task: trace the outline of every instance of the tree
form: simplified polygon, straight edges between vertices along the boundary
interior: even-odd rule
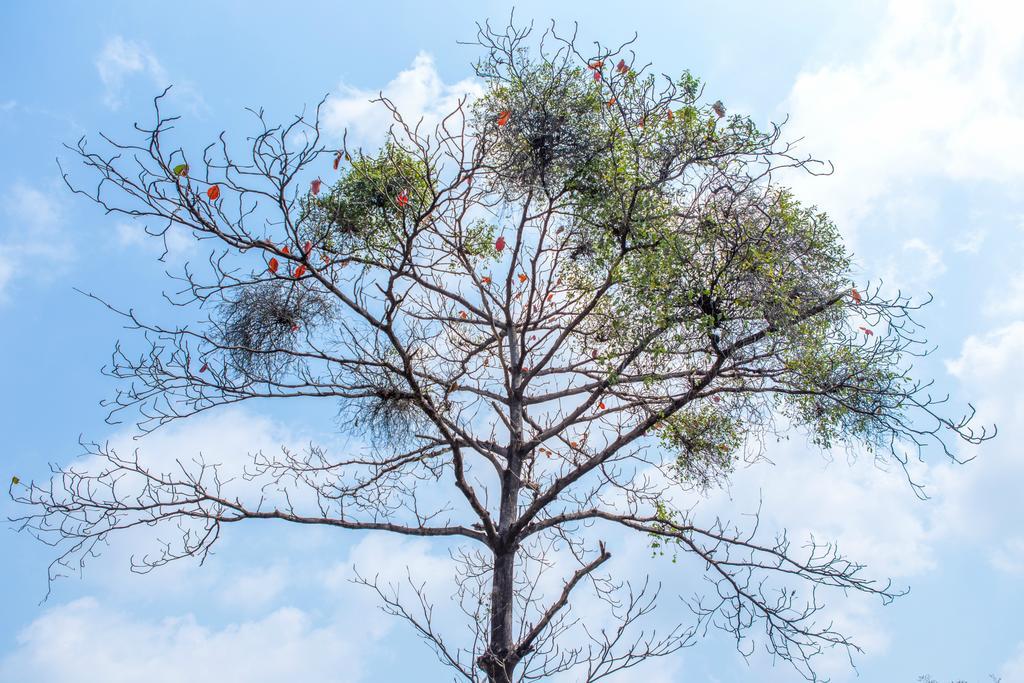
[[[724,519],[701,525],[683,502],[726,480],[737,463],[757,456],[769,436],[802,429],[821,447],[856,446],[903,464],[930,446],[955,459],[946,435],[976,444],[991,435],[942,415],[926,384],[906,378],[910,360],[924,349],[911,315],[920,305],[850,281],[850,260],[828,215],[801,202],[775,179],[781,170],[823,172],[820,162],[797,156],[776,124],[767,130],[706,100],[696,77],[656,78],[626,44],[582,53],[575,38],[549,28],[536,43],[529,29],[481,26],[477,34],[484,95],[461,103],[434,128],[406,120],[388,98],[377,101],[394,119],[385,146],[371,153],[322,136],[319,111],[276,127],[255,110],[258,129],[239,157],[225,134],[197,155],[177,146],[157,96],[156,122],[131,143],[104,137],[100,152],[81,140],[71,149],[99,182],[86,191],[64,174],[69,186],[107,211],[140,220],[157,239],[182,229],[215,247],[203,267],[185,266],[168,300],[193,315],[189,324],[167,326],[110,304],[148,346],[138,357],[118,345],[108,373],[125,383],[110,404],[112,420],[131,413],[142,433],[207,410],[247,400],[310,397],[339,401],[350,432],[366,437],[367,448],[339,455],[320,447],[255,456],[246,476],[262,486],[252,500],[225,492],[218,463],[182,461],[168,473],[99,444],[90,449],[104,464],[98,469],[58,468],[50,482],[12,485],[12,496],[32,509],[18,520],[24,529],[60,549],[49,576],[77,569],[113,534],[141,525],[176,529],[174,540],[137,567],[143,571],[186,557],[204,558],[228,524],[263,519],[456,540],[459,598],[473,625],[472,641],[457,646],[435,629],[426,599],[407,604],[395,587],[360,578],[379,593],[385,610],[407,618],[447,664],[468,681],[544,680],[573,669],[577,680],[595,681],[690,644],[709,622],[730,630],[743,645],[755,625],[769,650],[812,678],[811,658],[824,647],[857,645],[819,620],[819,593],[797,598],[800,585],[896,597],[892,584],[862,577],[862,566],[819,542],[794,549],[785,535],[767,540]],[[611,555],[605,532],[614,528],[647,537],[655,553],[702,564],[715,589],[689,602],[694,616],[667,633],[631,635],[631,626],[655,608],[658,587],[617,581],[601,569]],[[596,633],[572,618],[571,599],[584,585],[607,603],[619,626]],[[564,571],[561,591],[545,597],[532,589],[539,573]],[[575,558],[570,570],[552,559],[557,552]]]

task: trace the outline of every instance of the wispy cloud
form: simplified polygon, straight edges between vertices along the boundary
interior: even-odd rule
[[[167,71],[150,48],[139,42],[128,40],[121,36],[115,36],[105,43],[95,61],[95,65],[104,89],[103,102],[109,108],[116,111],[125,103],[127,84],[131,78],[139,76],[144,77],[156,88],[162,89],[173,83]],[[199,93],[187,82],[178,82],[172,92],[179,101],[194,111],[205,106]]]
[[[74,251],[70,237],[63,228],[64,222],[61,205],[52,192],[45,192],[18,181],[0,199],[3,219],[0,223],[0,303],[6,298],[12,288],[22,281],[36,283],[50,280],[74,259]]]

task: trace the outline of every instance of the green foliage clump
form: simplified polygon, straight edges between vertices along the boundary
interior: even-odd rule
[[[321,195],[308,197],[303,200],[300,223],[315,244],[321,245],[330,254],[343,256],[368,254],[379,256],[392,250],[406,239],[420,214],[429,207],[435,196],[432,178],[425,163],[390,142],[375,156],[359,156],[338,181]],[[408,201],[403,205],[399,196],[406,197]]]
[[[700,406],[682,410],[663,420],[659,435],[660,442],[667,449],[676,451],[675,469],[682,480],[705,488],[729,473],[732,469],[734,452],[742,445],[743,433],[740,423],[723,411],[707,406]]]

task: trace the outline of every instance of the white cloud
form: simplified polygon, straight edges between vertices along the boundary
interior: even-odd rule
[[[959,381],[964,393],[972,397],[977,408],[979,424],[996,424],[1000,430],[996,438],[972,451],[978,458],[964,468],[944,467],[936,470],[936,489],[942,493],[939,520],[948,533],[976,545],[995,569],[1006,572],[1018,572],[1024,565],[1024,550],[1017,525],[1020,514],[1019,482],[1024,480],[1024,460],[1020,456],[1019,444],[1024,440],[1024,397],[1020,392],[1020,383],[1024,373],[1024,321],[1017,321],[984,334],[969,336],[964,342],[959,356],[946,362],[947,370]]]
[[[288,582],[288,569],[283,565],[279,564],[267,567],[246,568],[234,574],[227,585],[220,594],[221,599],[228,605],[237,609],[249,610],[274,604],[286,587]]]
[[[1024,683],[1024,640],[1017,647],[1010,660],[1007,661],[1000,670],[1001,683]]]
[[[45,612],[19,634],[17,647],[0,664],[0,681],[27,683],[73,680],[83,683],[134,683],[138,681],[176,683],[183,680],[204,681],[238,680],[273,683],[285,680],[313,680],[337,683],[359,680],[361,673],[361,655],[366,643],[361,643],[332,623],[320,624],[309,614],[296,608],[281,608],[259,619],[243,621],[216,628],[204,625],[191,614],[158,620],[139,618],[107,607],[94,598],[83,598]]]
[[[1024,316],[1024,272],[1013,274],[1008,282],[1001,282],[998,287],[991,288],[986,297],[984,312],[988,315],[995,317],[1017,317]]]
[[[953,245],[953,251],[960,253],[977,254],[988,235],[987,229],[982,228],[974,228],[966,232],[962,237],[962,239]]]
[[[992,552],[991,561],[993,566],[1004,573],[1024,574],[1024,537],[1017,536],[1006,540]]]
[[[920,238],[913,238],[903,242],[899,251],[891,254],[881,271],[881,280],[892,290],[901,290],[915,293],[928,288],[934,280],[946,272],[942,249]]]
[[[382,143],[386,132],[393,122],[390,114],[382,104],[369,102],[381,94],[393,102],[409,126],[414,127],[422,118],[421,135],[431,131],[441,120],[455,109],[460,99],[467,95],[472,99],[483,93],[482,84],[470,77],[452,84],[446,84],[437,70],[432,56],[422,52],[417,55],[408,69],[402,71],[379,91],[366,90],[342,84],[326,104],[323,119],[326,130],[337,135],[348,128],[352,141],[366,145],[378,145]]]
[[[103,102],[109,108],[117,111],[126,101],[125,92],[127,81],[134,76],[144,76],[149,80],[153,87],[161,90],[171,84],[171,79],[166,70],[156,56],[146,45],[126,39],[120,35],[107,40],[96,59],[95,65],[104,89]],[[194,112],[204,106],[202,98],[189,83],[178,83],[170,94]]]
[[[1017,87],[1024,69],[1020,56],[1024,45],[1024,7],[995,0],[957,0],[939,3],[917,0],[890,3],[877,36],[859,59],[804,70],[797,79],[784,108],[792,114],[790,131],[806,138],[806,148],[818,157],[828,158],[837,165],[834,177],[805,183],[803,188],[848,228],[871,211],[881,196],[906,194],[909,188],[939,176],[958,181],[990,181],[1012,189],[1024,173],[1024,93]]]
[[[63,229],[63,215],[60,202],[50,187],[46,192],[18,181],[7,191],[0,202],[5,220],[0,225],[0,301],[4,300],[10,288],[24,282],[46,282],[59,275],[63,269],[74,257],[74,249],[70,237]]]
[[[117,245],[126,249],[138,249],[161,255],[166,251],[166,255],[172,259],[179,259],[194,252],[197,244],[197,239],[190,232],[178,225],[172,225],[162,237],[147,233],[145,226],[139,223],[119,222],[114,227],[114,234]]]

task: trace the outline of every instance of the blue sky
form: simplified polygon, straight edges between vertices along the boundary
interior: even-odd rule
[[[850,3],[578,3],[518,3],[520,19],[579,21],[582,37],[612,43],[638,33],[637,53],[668,74],[688,68],[707,82],[707,95],[763,123],[789,116],[788,137],[838,169],[830,178],[792,178],[796,191],[834,215],[855,254],[859,276],[935,300],[920,316],[938,350],[918,366],[959,409],[971,399],[982,422],[1000,424],[999,438],[967,454],[977,458],[961,467],[934,455],[913,467],[932,498],[916,500],[899,470],[840,455],[829,459],[793,440],[772,447],[773,466],[752,466],[703,504],[734,516],[763,506],[766,524],[837,540],[845,552],[912,591],[887,607],[854,597],[833,599],[830,615],[866,649],[852,670],[844,656],[826,656],[819,666],[835,680],[912,681],[925,672],[944,680],[981,681],[994,672],[1006,683],[1024,683],[1024,535],[1021,504],[1024,355],[1024,202],[1024,14],[1007,2],[893,2]],[[0,4],[0,63],[0,320],[5,331],[0,364],[8,388],[0,416],[5,442],[2,472],[43,479],[50,462],[69,464],[80,451],[78,436],[141,449],[161,457],[197,453],[228,457],[284,443],[331,440],[335,405],[249,405],[181,423],[134,443],[128,426],[107,426],[99,403],[116,385],[99,373],[121,331],[116,318],[72,289],[76,286],[155,315],[165,266],[137,226],[107,215],[63,187],[55,159],[71,160],[61,145],[103,131],[116,137],[150,116],[151,97],[172,82],[182,138],[199,146],[221,130],[248,131],[247,106],[265,107],[270,118],[283,119],[330,92],[327,122],[335,135],[346,125],[369,142],[380,132],[380,116],[363,103],[381,88],[407,109],[431,115],[469,87],[474,51],[455,42],[473,38],[474,20],[507,18],[511,5],[500,3],[306,3],[288,10],[276,2]],[[232,529],[205,567],[182,563],[142,577],[127,572],[129,555],[147,548],[144,536],[116,540],[79,578],[60,581],[45,604],[47,548],[12,530],[0,534],[3,609],[0,613],[0,682],[76,681],[283,680],[368,681],[449,679],[404,625],[376,612],[371,597],[345,582],[351,567],[411,567],[441,587],[449,575],[446,547],[424,542],[255,525]],[[712,632],[694,648],[623,675],[621,681],[798,681],[793,671],[756,654],[745,662],[724,635]],[[634,573],[649,565],[644,547],[621,540],[618,569]],[[169,266],[203,256],[193,244],[172,242]],[[692,579],[652,563],[650,570],[674,589]],[[19,512],[4,499],[0,515]]]

